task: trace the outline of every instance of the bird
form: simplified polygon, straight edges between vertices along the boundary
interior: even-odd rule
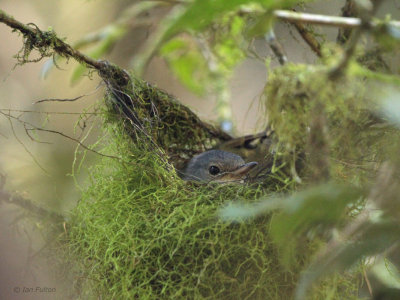
[[[193,157],[188,163],[183,172],[183,179],[187,181],[194,181],[208,183],[208,182],[229,183],[243,183],[250,171],[259,164],[256,162],[252,162],[246,163],[241,156],[227,151],[219,150],[209,150]]]

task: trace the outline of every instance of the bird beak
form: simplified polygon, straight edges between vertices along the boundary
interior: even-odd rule
[[[246,175],[248,173],[255,167],[259,164],[256,162],[249,162],[240,167],[236,170],[230,173],[233,175],[238,177],[242,177]]]

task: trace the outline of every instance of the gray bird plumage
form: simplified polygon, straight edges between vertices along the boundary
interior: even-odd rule
[[[240,182],[245,178],[250,170],[254,168],[257,164],[256,162],[251,162],[246,164],[244,160],[240,156],[230,152],[218,150],[211,150],[202,153],[192,158],[183,172],[184,176],[183,177],[184,180],[207,182],[213,181],[218,182]]]

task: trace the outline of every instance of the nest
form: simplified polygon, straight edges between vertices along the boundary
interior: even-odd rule
[[[68,233],[63,242],[63,249],[67,259],[64,263],[75,284],[71,296],[85,298],[130,299],[287,299],[291,297],[301,270],[307,264],[318,245],[318,240],[304,242],[293,254],[294,258],[290,266],[282,264],[279,249],[274,245],[269,232],[274,213],[244,222],[223,222],[218,217],[218,210],[229,201],[239,200],[249,203],[274,193],[287,191],[295,181],[290,177],[284,178],[282,185],[196,185],[182,181],[172,167],[175,155],[210,147],[223,138],[214,127],[206,126],[186,109],[172,101],[170,96],[140,81],[136,81],[134,90],[127,99],[130,109],[126,111],[116,104],[122,99],[120,93],[111,92],[108,96],[108,108],[112,108],[113,113],[107,116],[106,128],[109,138],[104,147],[107,152],[119,156],[120,160],[105,157],[89,170],[91,175],[90,185],[71,216]],[[314,288],[311,296],[316,299],[348,299],[356,295],[358,283],[353,275],[331,277]],[[123,118],[116,117],[115,111],[122,113]]]

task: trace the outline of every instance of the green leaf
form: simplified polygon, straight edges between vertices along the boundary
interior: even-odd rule
[[[242,218],[253,218],[279,208],[283,209],[280,215],[274,217],[274,227],[272,233],[278,241],[282,240],[286,240],[288,236],[294,235],[305,232],[306,230],[318,225],[334,225],[343,215],[345,210],[349,203],[357,201],[363,194],[361,190],[352,186],[347,186],[335,184],[324,184],[319,186],[310,188],[304,191],[299,192],[285,198],[273,197],[265,199],[253,204],[231,203],[226,207],[221,209],[219,214],[221,218],[233,220],[235,217]]]
[[[233,71],[234,67],[245,57],[244,52],[241,48],[243,41],[242,30],[245,24],[243,19],[237,16],[232,16],[224,16],[216,26],[215,31],[204,34],[204,36],[213,35],[212,43],[209,43],[206,38],[192,38],[186,35],[173,38],[164,44],[160,49],[160,53],[164,58],[173,72],[180,81],[193,92],[203,95],[207,90],[217,94],[217,101],[221,100],[226,93],[228,80]]]
[[[219,15],[225,12],[235,10],[239,5],[245,4],[249,2],[248,0],[232,0],[228,1],[222,0],[196,0],[189,6],[183,12],[176,20],[175,22],[172,22],[165,32],[163,36],[163,40],[166,40],[170,38],[180,32],[193,30],[194,31],[199,31],[210,25],[213,20]],[[273,2],[271,1],[267,1],[253,1],[256,2]]]
[[[263,35],[272,27],[273,21],[273,16],[269,13],[264,13],[253,23],[255,24],[249,24],[246,34],[246,37],[249,39],[256,37],[262,36]]]
[[[358,189],[354,187],[334,184],[324,184],[295,194],[288,198],[284,199],[284,209],[280,214],[273,216],[270,229],[271,235],[281,252],[281,262],[287,267],[296,262],[296,256],[295,249],[300,246],[306,233],[317,231],[322,232],[335,226],[346,216],[345,212],[349,204],[357,201],[362,196],[362,192]]]
[[[191,40],[181,38],[177,38],[171,40],[163,46],[160,50],[161,55],[163,55],[174,74],[185,86],[195,93],[200,95],[204,94],[206,87],[211,79],[208,70],[207,63],[197,47],[193,43]]]
[[[281,252],[281,261],[284,266],[288,267],[295,261],[296,255],[296,249],[301,246],[299,240],[304,237],[305,233],[316,229],[321,230],[331,228],[338,223],[342,221],[349,204],[355,202],[360,199],[363,195],[361,190],[352,186],[333,184],[323,184],[292,195],[285,198],[279,198],[277,197],[265,199],[253,204],[233,203],[221,209],[219,215],[223,220],[238,222],[266,214],[277,209],[281,209],[280,214],[274,214],[271,221],[270,230],[271,236]]]
[[[400,289],[400,272],[396,266],[390,261],[386,259],[382,259],[376,263],[375,263],[371,269],[371,271],[379,280],[382,283],[387,287],[392,288]],[[399,248],[395,250],[399,251]],[[397,252],[392,251],[395,253]]]
[[[288,198],[284,199],[285,207],[282,213],[275,217],[271,225],[271,232],[275,241],[282,244],[287,238],[302,234],[317,226],[321,229],[335,225],[344,215],[346,207],[351,203],[357,201],[362,195],[361,190],[351,186],[346,186],[334,184],[324,184],[295,194]]]
[[[266,10],[270,11],[274,9],[288,7],[298,2],[293,0],[283,0],[279,1],[273,0],[257,0],[253,1],[245,0],[196,0],[173,22],[165,32],[163,39],[165,40],[170,38],[180,32],[193,30],[194,31],[201,31],[212,23],[216,17],[224,13],[237,9],[239,6],[249,4],[259,4]]]
[[[236,222],[253,218],[279,208],[282,208],[283,203],[281,199],[276,198],[274,199],[270,199],[253,204],[237,203],[231,203],[224,207],[219,211],[219,216],[222,220],[227,221],[231,221]]]

